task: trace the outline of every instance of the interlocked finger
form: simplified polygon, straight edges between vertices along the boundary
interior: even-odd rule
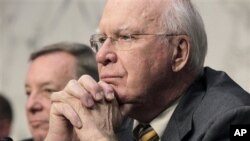
[[[75,111],[73,107],[70,107],[72,106],[66,103],[58,102],[56,102],[52,104],[51,111],[52,115],[56,115],[61,117],[64,118],[65,118],[70,121],[71,124],[75,127],[79,129],[82,127],[82,123],[80,118],[76,111]],[[52,122],[58,122],[56,121],[49,121]]]
[[[83,75],[78,81],[79,84],[91,95],[92,95],[93,99],[97,102],[102,101],[104,97],[103,89],[100,86],[91,76],[87,75]]]
[[[81,100],[82,104],[86,107],[91,108],[94,106],[94,99],[92,95],[87,91],[86,90],[86,89],[75,80],[70,80],[64,89],[65,92]]]
[[[112,87],[103,81],[99,81],[98,83],[102,88],[104,92],[105,99],[108,101],[110,101],[114,100],[115,96],[114,95],[114,91]]]

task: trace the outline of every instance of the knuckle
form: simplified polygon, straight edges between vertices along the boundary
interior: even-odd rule
[[[78,81],[81,82],[85,82],[87,80],[91,79],[91,77],[89,75],[85,74],[81,76]]]
[[[60,96],[62,92],[60,91],[58,92],[53,92],[50,98],[50,99],[52,102],[57,101],[59,100],[59,96]]]
[[[90,88],[96,93],[101,91],[102,90],[100,86],[96,83],[96,84],[91,85]]]
[[[51,110],[49,111],[53,114],[57,114],[57,115],[62,112],[61,109],[61,107],[62,105],[58,103],[54,103],[51,105]]]
[[[70,81],[69,79],[68,85],[69,87],[73,86],[78,82],[76,80],[72,79]]]
[[[102,89],[106,92],[113,92],[113,88],[109,85],[106,83],[102,81],[98,82],[100,85],[101,87],[102,85]]]
[[[72,80],[74,79],[71,80],[70,79],[65,87],[65,90],[67,91],[71,91],[69,90],[72,89],[72,86],[73,88],[76,84],[76,80]]]
[[[92,93],[96,93],[101,91],[102,90],[98,83],[90,76],[88,75],[83,75],[78,81],[80,85],[84,87],[88,92]]]

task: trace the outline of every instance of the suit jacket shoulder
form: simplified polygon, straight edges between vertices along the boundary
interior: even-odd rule
[[[212,141],[229,140],[229,131],[230,125],[235,124],[250,124],[250,95],[245,91],[230,78],[226,73],[218,71],[213,70],[209,68],[205,68],[203,76],[196,81],[182,98],[171,119],[168,126],[163,135],[162,141],[168,140],[173,141],[177,141],[181,140],[186,141],[190,140],[193,141]]]

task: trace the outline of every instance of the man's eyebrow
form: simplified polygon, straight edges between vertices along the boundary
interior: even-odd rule
[[[30,87],[29,84],[25,83],[25,86],[23,87],[28,88]]]
[[[47,82],[41,83],[40,86],[43,87],[47,87],[47,86],[51,87],[55,89],[59,89],[61,87],[59,85],[52,82],[53,81],[49,81]]]
[[[111,29],[110,33],[109,31],[109,34],[118,35],[122,32],[126,32],[130,30],[129,29],[128,26],[124,27],[126,26],[114,29]],[[108,34],[106,33],[101,31],[99,27],[97,30],[96,28],[96,33],[99,34]]]
[[[142,29],[138,30],[138,28],[135,28],[127,26],[127,27],[117,29],[114,33],[114,34],[118,35],[122,33],[137,34],[145,33],[145,29]]]
[[[136,28],[132,28],[128,26],[124,26],[119,28],[113,29],[111,29],[111,31],[107,33],[106,32],[102,32],[99,28],[96,30],[96,34],[103,34],[111,36],[117,36],[123,33],[124,34],[128,33],[129,34],[137,34],[144,33],[143,31],[145,30],[141,30],[141,31]]]
[[[48,82],[43,82],[37,85],[41,86],[39,87],[48,86],[56,86],[57,87],[57,85],[56,85],[51,81],[46,81]],[[25,88],[29,87],[31,86],[27,83],[25,83]]]
[[[113,31],[114,34],[120,34],[122,32],[126,32],[130,30],[128,26],[123,26],[119,28],[118,28]]]

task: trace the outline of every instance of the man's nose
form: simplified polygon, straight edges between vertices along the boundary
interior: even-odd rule
[[[110,39],[108,38],[103,45],[99,50],[96,55],[96,59],[97,63],[99,63],[105,66],[109,64],[110,63],[115,63],[117,60],[117,56],[114,45],[112,43]]]
[[[39,96],[35,95],[33,95],[31,94],[28,98],[26,105],[27,110],[32,113],[34,114],[39,111],[41,111],[43,107],[41,103],[41,98]]]

